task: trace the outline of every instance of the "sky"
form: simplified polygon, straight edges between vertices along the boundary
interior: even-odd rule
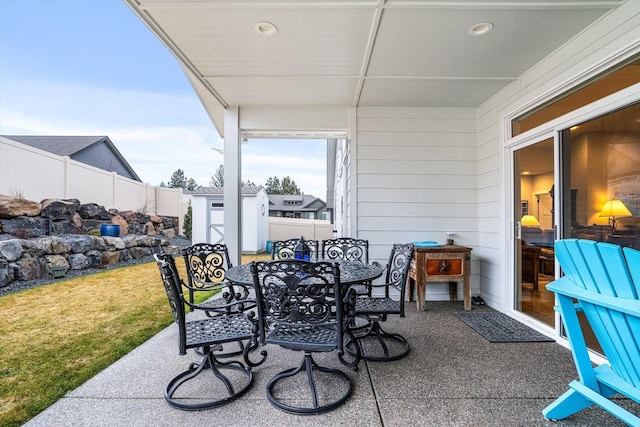
[[[173,55],[164,46],[121,0],[0,0],[0,135],[107,135],[143,181],[153,185],[169,181],[173,172],[181,168],[187,178],[192,178],[200,185],[207,186],[218,167],[223,163],[223,155],[214,149],[223,149],[223,142]],[[242,179],[262,186],[270,176],[290,176],[304,193],[326,200],[326,142],[317,140],[249,140],[242,148]]]

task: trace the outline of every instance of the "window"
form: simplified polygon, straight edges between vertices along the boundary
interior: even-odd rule
[[[512,120],[511,124],[512,136],[518,135],[597,100],[640,82],[640,59],[636,57],[626,63],[620,64],[616,67],[576,88],[573,92],[569,92],[542,105],[538,108]]]

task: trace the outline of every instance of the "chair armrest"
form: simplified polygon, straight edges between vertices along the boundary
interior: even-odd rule
[[[619,297],[601,294],[582,288],[570,278],[565,276],[547,285],[547,289],[558,294],[577,299],[579,301],[588,303],[600,306],[634,316],[635,317],[640,317],[640,300]]]

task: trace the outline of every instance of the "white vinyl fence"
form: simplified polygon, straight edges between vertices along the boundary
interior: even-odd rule
[[[273,241],[304,237],[305,240],[321,240],[334,238],[333,227],[335,226],[328,221],[322,220],[316,220],[289,218],[269,217],[269,240]]]
[[[182,225],[189,201],[189,195],[183,195],[181,189],[157,187],[123,177],[113,172],[109,172],[72,160],[67,156],[62,157],[0,137],[0,194],[12,196],[20,196],[26,199],[39,202],[45,199],[56,198],[65,199],[74,198],[83,203],[96,203],[108,209],[115,208],[122,211],[127,210],[139,211],[149,214],[178,217],[180,222],[180,234],[183,234]]]

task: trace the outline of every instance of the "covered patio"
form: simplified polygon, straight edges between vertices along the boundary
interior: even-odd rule
[[[579,170],[594,170],[594,165],[579,165],[575,187],[555,166],[563,162],[560,132],[640,101],[640,2],[619,0],[555,1],[474,1],[392,0],[322,1],[124,0],[130,8],[175,56],[224,142],[225,197],[224,206],[225,242],[236,265],[242,249],[240,190],[243,140],[270,138],[315,138],[329,141],[327,202],[334,207],[337,235],[369,240],[371,260],[384,263],[393,243],[445,240],[447,231],[455,234],[455,244],[471,248],[471,294],[481,296],[489,306],[562,340],[559,320],[548,303],[538,318],[529,314],[522,271],[529,273],[518,230],[527,200],[534,214],[535,197],[554,192],[543,226],[550,240],[574,237],[574,225],[603,227],[608,220],[598,216],[605,199],[617,190],[609,183],[623,175],[612,170],[587,187]],[[543,255],[533,254],[547,281],[560,274],[547,247]],[[515,152],[526,147],[546,155],[520,171]],[[427,292],[427,301],[449,301],[447,283],[432,283]],[[634,173],[637,144],[621,159],[608,163],[630,165],[624,174]],[[580,100],[565,102],[566,96],[595,83],[603,83]],[[614,132],[636,135],[640,121],[627,120]],[[519,178],[522,171],[535,184],[526,198]],[[533,124],[519,122],[520,118],[542,111]],[[622,70],[613,86],[605,78]],[[563,109],[555,110],[557,100],[564,102]],[[635,190],[624,191],[631,198]]]
[[[164,401],[163,390],[168,380],[197,357],[191,350],[187,356],[178,356],[175,323],[28,422],[26,426],[72,425],[111,426],[116,425],[139,426],[197,425],[256,426],[405,426],[409,425],[458,426],[484,425],[507,426],[615,426],[623,424],[600,409],[590,408],[563,421],[553,422],[544,420],[540,411],[566,390],[568,382],[576,378],[576,371],[569,350],[554,342],[512,343],[491,343],[454,316],[455,312],[463,311],[462,302],[429,302],[425,312],[417,312],[414,304],[407,303],[407,318],[401,319],[396,316],[388,320],[388,329],[402,333],[412,345],[410,355],[398,361],[381,363],[361,362],[358,372],[345,370],[354,382],[354,391],[347,403],[326,414],[311,416],[296,416],[278,410],[269,403],[265,395],[265,384],[274,373],[299,361],[298,353],[267,345],[268,360],[254,371],[254,384],[246,394],[234,402],[211,410],[188,412],[172,408]],[[328,365],[339,364],[333,352],[320,359]],[[618,398],[623,406],[638,411],[637,403]],[[473,311],[491,311],[486,306]]]

